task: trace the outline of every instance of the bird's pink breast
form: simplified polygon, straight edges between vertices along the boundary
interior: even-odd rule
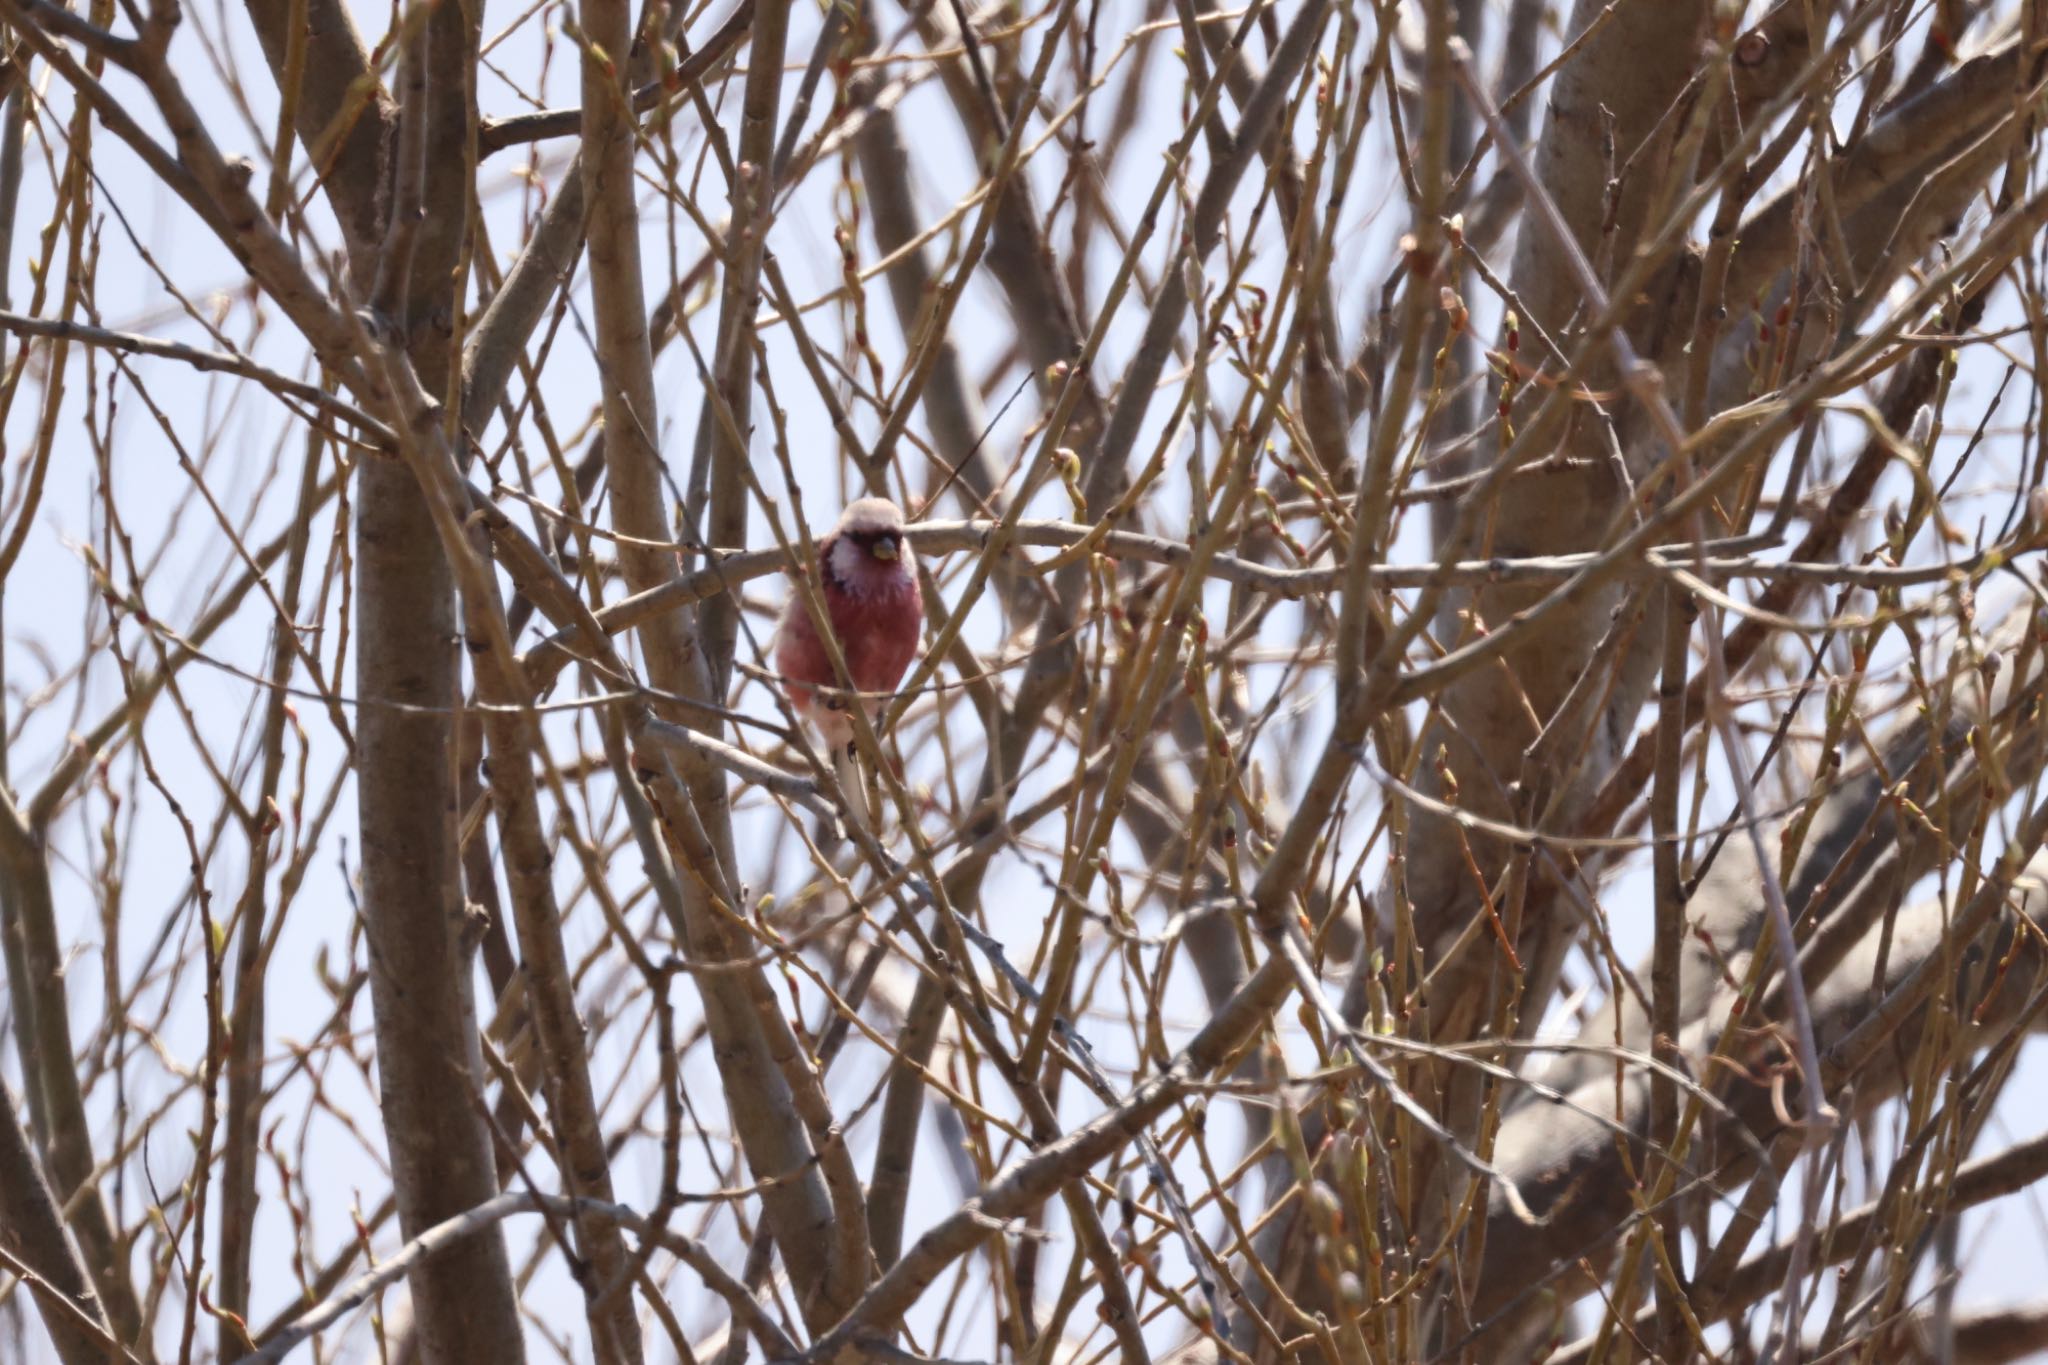
[[[848,671],[857,689],[864,692],[888,692],[897,686],[916,653],[922,630],[921,594],[915,578],[908,578],[873,592],[842,589],[828,582],[823,593],[847,659]]]
[[[820,591],[857,692],[888,693],[898,685],[916,653],[922,630],[921,594],[915,577],[892,571],[872,585],[843,583],[828,573]],[[791,596],[777,639],[776,664],[793,703],[811,718],[827,741],[838,745],[850,738],[851,728],[843,714],[821,702],[812,689],[839,685],[829,657],[800,596]],[[879,714],[880,702],[869,702],[870,715]]]

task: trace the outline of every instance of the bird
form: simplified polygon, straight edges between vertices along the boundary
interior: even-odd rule
[[[831,531],[816,541],[816,580],[832,632],[842,652],[855,697],[847,694],[801,592],[792,592],[781,613],[774,637],[774,664],[792,708],[831,748],[836,773],[857,821],[869,828],[864,786],[852,762],[854,728],[849,707],[859,704],[873,723],[916,655],[922,632],[922,601],[915,556],[904,537],[905,520],[901,509],[887,498],[867,497],[850,502]]]

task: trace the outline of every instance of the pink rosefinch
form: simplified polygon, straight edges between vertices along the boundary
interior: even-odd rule
[[[921,637],[922,605],[914,555],[904,540],[902,511],[888,499],[862,498],[848,505],[834,529],[816,542],[820,593],[858,698],[847,696],[801,593],[792,593],[778,622],[774,648],[775,665],[794,708],[831,747],[849,800],[865,821],[861,785],[846,764],[854,731],[848,709],[857,700],[873,722],[914,658]]]

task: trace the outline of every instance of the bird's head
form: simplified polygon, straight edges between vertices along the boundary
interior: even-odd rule
[[[831,535],[830,568],[839,579],[855,589],[874,589],[914,576],[912,555],[904,538],[904,515],[894,502],[880,498],[861,498],[848,505]]]

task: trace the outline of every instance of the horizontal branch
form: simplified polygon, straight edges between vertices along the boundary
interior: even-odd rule
[[[634,725],[635,738],[671,754],[687,754],[676,759],[679,765],[693,759],[714,765],[756,786],[780,796],[830,821],[837,821],[841,814],[824,796],[817,782],[773,765],[709,735],[648,716]]]
[[[171,341],[83,324],[0,311],[0,330],[19,336],[67,341],[180,362],[203,372],[225,372],[253,381],[282,396],[297,399],[354,425],[381,446],[395,451],[397,437],[387,425],[343,398],[318,386],[278,373],[237,354],[205,350]]]
[[[1651,571],[1689,580],[1794,579],[1836,587],[1895,588],[1927,584],[1990,569],[2036,547],[2032,539],[1989,548],[1957,563],[1904,567],[1796,561],[1770,561],[1754,555],[1724,555],[1695,560],[1689,545],[1645,549],[1642,562]],[[748,582],[788,568],[789,558],[778,549],[714,551],[708,567],[612,603],[596,615],[607,632],[616,634],[689,605],[731,592]],[[1398,589],[1453,585],[1564,582],[1600,557],[1596,552],[1409,565],[1370,564],[1365,571],[1370,586]],[[1069,551],[1033,568],[1039,573],[1058,569],[1082,549],[1116,559],[1184,567],[1194,554],[1189,543],[1145,534],[1051,520],[1023,520],[1013,527],[1016,544]],[[1344,572],[1341,566],[1283,569],[1242,557],[1218,554],[1208,559],[1205,572],[1210,579],[1293,600],[1336,592]],[[993,520],[920,522],[907,527],[906,537],[921,554],[985,551],[1002,524]],[[535,646],[525,657],[537,685],[573,661],[571,630],[564,630]]]
[[[751,28],[754,8],[752,0],[746,0],[707,42],[662,79],[641,85],[633,92],[634,113],[649,113],[669,96],[687,91],[734,51]],[[513,146],[576,135],[581,132],[583,111],[580,107],[541,110],[507,117],[481,119],[478,128],[478,155],[480,160]]]
[[[419,1263],[491,1228],[514,1214],[535,1213],[612,1222],[648,1238],[692,1268],[714,1292],[723,1297],[774,1360],[795,1356],[799,1349],[707,1248],[691,1237],[654,1225],[631,1208],[594,1199],[515,1192],[498,1196],[429,1228],[334,1296],[307,1310],[273,1340],[243,1358],[237,1365],[275,1365],[298,1346],[405,1277]]]

